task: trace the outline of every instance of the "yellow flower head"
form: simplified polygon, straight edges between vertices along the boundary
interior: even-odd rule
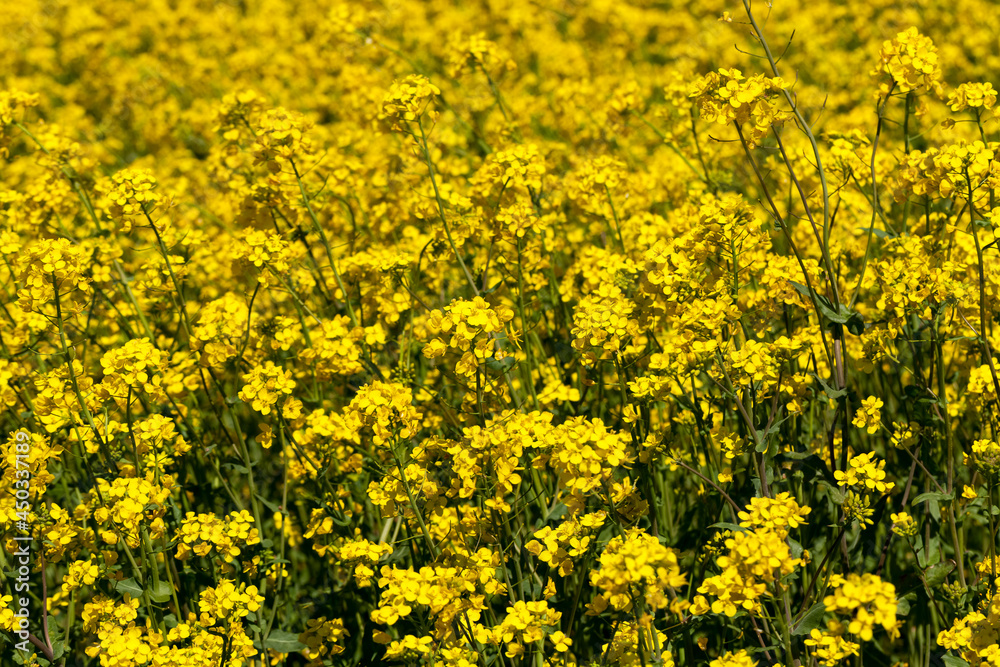
[[[872,76],[879,77],[884,74],[890,75],[892,83],[880,82],[880,94],[884,96],[894,84],[896,92],[918,91],[923,88],[937,92],[940,88],[941,69],[938,60],[937,50],[931,39],[919,33],[915,26],[899,33],[895,39],[884,41],[880,55],[880,62],[871,72]]]

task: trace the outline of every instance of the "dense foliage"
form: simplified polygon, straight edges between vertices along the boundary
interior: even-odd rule
[[[0,524],[3,537],[0,643],[4,664],[205,666],[406,664],[462,667],[1000,665],[997,522],[1000,269],[996,94],[1000,17],[989,2],[657,2],[653,0],[316,0],[27,1],[6,3],[0,54]]]

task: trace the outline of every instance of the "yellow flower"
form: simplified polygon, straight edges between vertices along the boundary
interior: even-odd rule
[[[557,652],[563,653],[569,650],[569,649],[572,644],[572,640],[561,631],[556,631],[549,635],[549,638],[552,642]]]
[[[242,583],[238,586],[231,580],[223,579],[218,586],[201,591],[200,599],[200,623],[205,626],[211,626],[221,619],[226,621],[240,619],[246,617],[249,613],[258,611],[264,601],[264,597],[259,594],[258,587]]]
[[[136,220],[145,220],[161,199],[160,195],[154,191],[158,184],[149,169],[126,168],[114,174],[111,179],[111,184],[108,188],[107,196],[110,202],[109,212],[112,217],[121,220],[123,232],[129,232],[132,226]]]
[[[688,581],[680,569],[676,552],[660,544],[656,538],[634,528],[628,531],[624,537],[615,537],[607,545],[599,560],[600,566],[590,572],[590,581],[617,610],[631,608],[633,591],[644,595],[646,604],[653,610],[667,607],[670,601],[666,590],[685,586]]]
[[[435,96],[441,94],[441,90],[432,84],[426,77],[418,75],[410,75],[399,81],[394,82],[382,100],[378,117],[379,121],[387,128],[393,131],[406,131],[409,123],[417,120],[424,112],[430,99]]]
[[[845,639],[843,635],[847,626],[832,619],[828,624],[828,631],[822,631],[815,627],[810,633],[810,637],[805,640],[805,644],[814,648],[814,652],[816,657],[824,667],[833,667],[850,656],[859,654],[860,645]]]
[[[997,443],[987,439],[975,440],[972,446],[972,452],[971,459],[974,465],[985,475],[993,477],[1000,473],[1000,447]]]
[[[697,592],[717,598],[711,603],[711,612],[733,617],[740,609],[750,611],[757,609],[761,597],[767,594],[768,583],[791,573],[802,563],[801,559],[793,558],[784,536],[770,529],[764,529],[757,531],[736,532],[724,541],[728,552],[716,559],[716,564],[721,570],[721,574],[705,579]]]
[[[827,611],[844,615],[848,618],[847,631],[865,641],[872,641],[874,627],[881,626],[886,630],[891,638],[898,637],[900,624],[896,617],[897,608],[895,587],[874,574],[857,575],[852,573],[845,577],[839,574],[832,577],[830,584],[833,592],[824,598],[823,602]]]
[[[860,428],[866,428],[869,434],[876,433],[881,426],[881,409],[884,404],[882,400],[874,396],[870,396],[862,401],[862,405],[857,411],[853,421],[853,425]]]
[[[885,481],[886,476],[885,469],[885,461],[876,459],[872,453],[864,453],[850,458],[848,471],[833,471],[839,486],[856,487],[864,491],[883,493],[887,493],[895,487],[895,483]]]
[[[918,527],[913,517],[905,512],[891,513],[891,519],[893,523],[892,529],[895,534],[904,537],[911,537],[916,535],[918,531]]]
[[[711,72],[698,80],[690,87],[689,96],[698,102],[702,116],[706,121],[724,125],[735,123],[739,126],[750,123],[746,137],[748,146],[752,148],[760,143],[773,126],[780,125],[792,117],[789,112],[778,109],[772,99],[781,93],[785,85],[781,78],[769,78],[762,74],[747,78],[737,69],[721,69],[716,72]]]
[[[956,90],[949,94],[948,102],[952,111],[956,112],[972,108],[992,109],[997,100],[997,92],[993,87],[992,83],[970,83],[962,83]]]
[[[238,394],[240,399],[250,404],[252,409],[264,415],[268,415],[279,400],[285,395],[290,395],[297,384],[292,378],[291,372],[280,368],[270,361],[266,361],[263,366],[256,367],[242,377],[245,384]]]
[[[299,114],[280,107],[266,111],[260,116],[254,128],[254,143],[251,149],[254,159],[254,165],[263,164],[271,173],[278,173],[286,163],[292,166],[293,170],[299,170],[295,165],[297,159],[300,164],[312,149],[305,133],[311,125]]]
[[[779,535],[786,536],[789,530],[805,523],[804,517],[812,511],[809,507],[800,507],[794,498],[787,492],[781,492],[773,498],[753,498],[745,511],[739,512],[740,526],[756,530],[767,529],[772,530]]]
[[[754,667],[759,663],[752,659],[745,649],[735,652],[729,652],[710,662],[710,667]]]
[[[8,128],[16,122],[21,122],[25,109],[39,105],[39,93],[28,93],[15,89],[8,89],[0,91],[0,158],[7,158],[9,154],[10,133]]]
[[[937,49],[929,38],[919,33],[916,27],[911,27],[897,35],[894,39],[884,41],[881,51],[879,64],[872,70],[871,75],[877,77],[883,74],[888,74],[894,83],[896,92],[904,93],[924,88],[928,88],[936,92],[940,89],[941,70],[939,66]],[[890,83],[880,82],[880,94],[884,96],[890,90]]]

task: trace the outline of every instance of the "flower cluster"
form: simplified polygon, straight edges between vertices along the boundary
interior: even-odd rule
[[[753,498],[745,511],[740,511],[738,515],[741,521],[740,526],[756,530],[770,530],[781,536],[786,536],[789,531],[805,523],[805,518],[812,510],[808,507],[800,507],[794,497],[788,492],[781,492],[773,498]]]
[[[287,395],[291,394],[296,385],[290,371],[281,368],[270,361],[266,361],[263,366],[253,368],[251,372],[243,375],[244,385],[238,395],[240,399],[250,404],[252,409],[264,415],[268,415],[274,406]]]
[[[275,274],[280,275],[288,271],[290,265],[289,260],[289,243],[276,233],[259,230],[248,230],[244,239],[245,245],[245,259],[259,269],[266,268]],[[265,271],[259,271],[258,280],[263,286],[268,284],[267,276]]]
[[[140,393],[154,397],[164,397],[163,376],[167,361],[166,355],[154,346],[148,338],[137,338],[129,341],[118,349],[110,350],[100,358],[105,378],[97,388],[98,392],[123,404],[131,392],[134,399]]]
[[[100,478],[93,499],[98,505],[93,512],[93,516],[99,526],[99,534],[104,543],[116,545],[122,537],[131,549],[138,547],[141,539],[140,526],[148,530],[150,537],[157,538],[165,533],[166,527],[164,521],[166,510],[165,503],[170,494],[171,479],[161,478],[162,485],[147,479],[128,478],[120,477],[110,483]]]
[[[200,597],[200,623],[204,626],[211,626],[220,621],[228,623],[241,619],[259,610],[265,598],[259,594],[258,587],[242,583],[238,585],[234,581],[223,579],[217,587],[202,590]]]
[[[488,358],[503,359],[505,355],[497,340],[497,334],[503,333],[508,323],[513,319],[514,313],[510,308],[503,306],[493,307],[482,297],[477,296],[470,300],[456,300],[441,310],[431,311],[427,325],[432,332],[451,335],[447,342],[435,337],[424,349],[424,355],[429,358],[441,357],[450,347],[461,352],[462,356],[456,366],[456,372],[474,378],[477,367]]]
[[[830,621],[825,632],[815,627],[811,630],[810,635],[805,641],[806,646],[812,646],[816,657],[824,667],[833,667],[850,656],[858,655],[860,645],[844,637],[844,625],[835,621]]]
[[[446,629],[453,624],[456,618],[468,616],[474,621],[478,619],[483,609],[484,593],[491,595],[505,591],[504,586],[488,573],[481,573],[475,569],[448,567],[424,567],[417,571],[387,566],[382,566],[377,582],[380,592],[378,608],[371,612],[371,620],[379,625],[392,626],[410,615],[416,606],[425,607],[427,616],[441,634],[447,634]]]
[[[355,580],[360,587],[370,586],[371,580],[375,573],[371,566],[375,564],[384,557],[393,553],[393,546],[386,544],[376,543],[363,539],[348,541],[337,548],[337,558],[345,565],[356,563],[354,571]]]
[[[877,77],[886,74],[890,77],[891,83],[880,83],[880,95],[886,95],[893,87],[899,92],[905,93],[925,89],[936,92],[940,87],[941,72],[937,50],[931,39],[920,33],[916,27],[911,27],[897,35],[894,39],[885,41],[882,46],[879,64],[872,70],[871,75]]]
[[[853,573],[846,576],[834,575],[829,582],[834,591],[823,599],[827,611],[846,617],[847,632],[858,637],[864,641],[871,641],[875,627],[880,626],[893,638],[898,636],[900,623],[897,619],[897,604],[895,587],[891,583],[882,581],[877,575],[869,574],[858,575]]]
[[[17,257],[16,275],[20,286],[17,293],[19,307],[26,312],[42,312],[44,304],[59,304],[60,309],[65,308],[70,312],[80,306],[73,306],[75,299],[66,298],[78,291],[85,297],[92,289],[85,271],[91,256],[87,247],[72,243],[66,238],[55,239],[42,239],[32,244]],[[54,305],[50,309],[55,316],[58,311]]]
[[[803,561],[792,556],[790,549],[783,536],[774,531],[765,529],[756,531],[735,532],[724,542],[728,552],[716,558],[716,564],[721,570],[720,574],[706,578],[697,590],[701,595],[696,596],[691,609],[694,614],[703,614],[710,610],[714,613],[732,617],[742,610],[753,612],[759,608],[761,598],[767,594],[768,585],[793,572]],[[706,595],[714,598],[709,605]]]
[[[325,657],[337,655],[344,652],[344,646],[339,642],[349,635],[341,619],[328,619],[322,616],[308,621],[306,630],[297,637],[307,648],[302,653],[311,661],[306,664],[310,667],[318,667],[322,665]]]
[[[982,109],[989,110],[993,108],[996,103],[998,94],[991,83],[970,83],[962,83],[957,89],[949,94],[948,103],[952,110],[956,112],[968,109]]]
[[[545,637],[545,628],[553,626],[558,627],[562,614],[550,608],[547,601],[518,601],[507,608],[507,614],[501,623],[493,628],[490,638],[495,644],[506,644],[505,655],[510,659],[524,654],[525,647]],[[570,642],[562,640],[563,645],[567,648]],[[558,643],[563,638],[560,632],[560,637],[555,639]]]
[[[988,202],[988,190],[996,185],[999,171],[994,162],[996,144],[977,140],[969,142],[964,141],[939,148],[930,148],[925,151],[914,151],[906,156],[893,180],[892,186],[897,201],[902,201],[911,196],[923,197],[968,199],[971,193],[974,202]]]
[[[587,554],[595,539],[594,531],[599,530],[605,523],[607,514],[603,511],[584,515],[576,519],[569,519],[560,523],[556,529],[546,526],[535,532],[532,540],[525,544],[525,548],[540,560],[556,570],[560,576],[567,576],[574,571],[575,562]]]
[[[971,456],[968,457],[973,465],[981,472],[988,477],[996,477],[1000,471],[1000,445],[993,441],[988,439],[977,440],[973,443]]]
[[[136,221],[145,219],[162,198],[155,190],[157,183],[150,170],[127,168],[112,175],[107,194],[109,201],[109,214],[114,218],[121,221],[121,231],[128,233]]]
[[[254,143],[251,150],[254,157],[254,164],[262,164],[272,173],[279,172],[284,164],[289,163],[295,169],[295,159],[301,158],[310,151],[310,145],[304,133],[308,128],[308,124],[300,114],[280,107],[266,111],[258,118],[254,131]]]
[[[441,90],[430,82],[426,77],[418,75],[410,75],[399,81],[394,82],[382,101],[378,117],[379,122],[385,127],[393,131],[401,132],[407,130],[410,123],[417,120],[422,116],[428,105],[431,98],[441,94]]]
[[[881,427],[881,408],[885,405],[881,398],[870,396],[862,401],[862,405],[857,411],[853,420],[853,425],[859,428],[866,428],[869,434],[876,433]]]
[[[495,75],[498,68],[516,69],[516,65],[504,51],[494,41],[487,39],[484,31],[468,36],[460,36],[450,44],[447,67],[446,71],[450,77],[457,77],[465,69],[482,71],[489,75]]]
[[[892,531],[897,535],[903,537],[914,537],[918,531],[918,526],[913,517],[905,512],[891,513],[892,527]]]
[[[177,533],[177,558],[183,560],[190,558],[192,554],[202,557],[208,556],[214,550],[223,563],[230,563],[241,555],[243,548],[260,543],[260,537],[252,516],[246,509],[232,512],[221,519],[213,514],[188,512]]]
[[[956,618],[949,629],[941,631],[937,637],[937,644],[946,649],[956,651],[970,664],[992,664],[1000,655],[1000,595],[995,595],[984,604],[981,611],[974,611],[960,618]]]
[[[741,384],[745,380],[753,383],[768,382],[776,382],[778,366],[777,361],[770,352],[770,346],[754,340],[748,340],[741,349],[732,349],[729,354],[730,363],[735,372],[734,382]]]
[[[589,420],[581,416],[568,420],[558,428],[556,443],[550,455],[550,465],[558,477],[560,486],[577,495],[582,496],[602,487],[611,477],[614,469],[628,467],[635,461],[636,453],[627,434],[609,429],[600,419]]]
[[[408,439],[414,435],[419,426],[421,415],[412,404],[413,398],[412,392],[406,387],[398,383],[387,383],[376,380],[360,388],[344,412],[348,428],[356,431],[368,426],[373,432],[372,442],[378,447],[391,447],[396,441]]]
[[[9,127],[21,120],[25,110],[39,105],[39,93],[30,93],[14,89],[0,90],[0,158],[7,158],[9,154],[9,146],[10,142]]]
[[[588,359],[594,360],[623,352],[631,339],[640,336],[638,320],[634,317],[635,304],[623,294],[622,290],[613,284],[601,286],[596,292],[581,299],[574,312],[574,325],[571,331],[574,337],[573,346],[578,349],[585,350]]]
[[[839,486],[853,487],[865,491],[883,494],[887,493],[893,489],[895,485],[893,482],[886,482],[885,461],[877,460],[872,453],[863,453],[851,458],[847,472],[838,471],[834,473]]]
[[[687,577],[681,572],[676,552],[660,544],[654,536],[633,528],[628,531],[624,537],[616,537],[609,541],[599,559],[600,567],[591,573],[591,584],[602,593],[591,603],[597,612],[609,604],[615,609],[629,610],[635,602],[634,595],[642,595],[649,608],[654,610],[663,609],[670,604],[669,589],[679,589],[687,584]]]
[[[790,118],[791,114],[778,108],[771,98],[784,90],[785,84],[779,77],[770,78],[762,74],[746,78],[740,70],[733,68],[710,72],[691,85],[689,96],[695,99],[699,105],[702,117],[707,121],[722,125],[734,123],[739,127],[750,122],[746,139],[748,146],[752,148],[760,144],[772,127],[780,125]]]

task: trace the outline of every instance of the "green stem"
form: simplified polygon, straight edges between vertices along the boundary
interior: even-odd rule
[[[888,93],[879,107],[877,126],[870,161],[870,167],[872,182],[872,212],[866,245],[865,253],[856,289],[849,303],[849,308],[853,308],[863,286],[863,282],[869,259],[871,244],[875,221],[879,214],[879,207],[876,170],[875,166],[877,150],[883,125],[885,107],[895,86],[894,81]]]
[[[160,233],[148,212],[144,210],[145,216],[155,234],[161,254],[167,267],[173,285],[177,294],[181,320],[189,340],[192,336],[190,322],[188,316],[186,300],[169,258],[169,254],[165,244],[162,239]]]
[[[338,287],[344,295],[344,299],[347,307],[352,326],[357,326],[358,322],[353,309],[348,292],[343,282],[333,257],[331,247],[329,241],[317,216],[312,207],[299,172],[293,160],[289,159],[289,162],[292,168],[298,184],[301,196],[316,230],[323,242],[327,257],[334,274]]]
[[[420,133],[420,142],[428,169],[440,217],[449,243],[475,295],[479,296],[480,292],[472,276],[455,244],[445,215],[443,201],[440,193],[432,160],[429,151],[428,143],[422,121],[418,118],[416,122]]]

